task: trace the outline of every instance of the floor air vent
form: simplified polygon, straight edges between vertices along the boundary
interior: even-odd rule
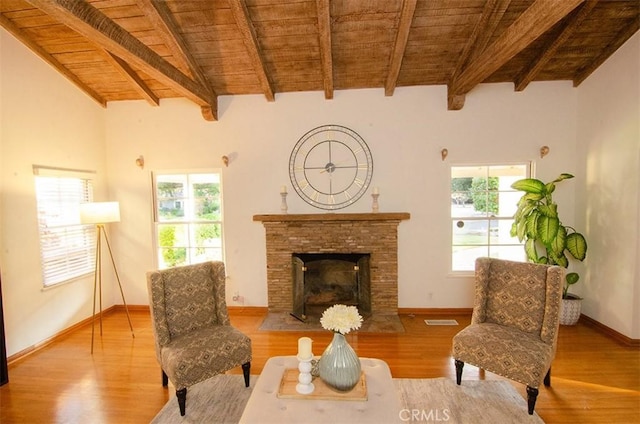
[[[424,321],[427,325],[434,326],[455,326],[459,325],[456,319],[428,319]]]

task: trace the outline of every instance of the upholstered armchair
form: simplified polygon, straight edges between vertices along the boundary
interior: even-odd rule
[[[170,379],[175,388],[181,415],[185,416],[187,387],[241,365],[243,370],[245,386],[249,388],[250,362],[252,357],[251,340],[245,335],[230,325],[225,298],[225,268],[222,262],[215,261],[173,268],[146,273],[152,322],[152,328],[155,339],[156,355],[162,370],[162,386],[167,386]]]
[[[564,271],[561,267],[486,258],[478,258],[475,265],[475,298],[471,324],[454,336],[452,353],[455,361],[456,383],[460,386],[464,362],[526,385],[529,414],[533,414],[540,385],[550,386],[551,363],[555,355],[557,340]]]

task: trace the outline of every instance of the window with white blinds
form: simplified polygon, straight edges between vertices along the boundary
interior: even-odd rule
[[[80,225],[79,204],[93,201],[93,180],[95,172],[87,171],[61,169],[38,166],[34,166],[36,195],[41,258],[44,287],[49,287],[93,272],[95,267],[95,255],[96,231],[93,225]]]

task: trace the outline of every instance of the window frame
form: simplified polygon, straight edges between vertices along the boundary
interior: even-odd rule
[[[483,244],[454,244],[455,239],[454,228],[453,228],[457,221],[488,221],[489,228],[491,228],[491,222],[509,221],[513,222],[513,215],[507,216],[495,216],[488,215],[475,217],[469,216],[454,216],[452,209],[452,196],[455,192],[452,187],[453,177],[453,170],[456,168],[470,168],[474,167],[487,168],[487,175],[491,176],[490,168],[520,166],[525,166],[525,174],[522,178],[534,178],[535,169],[535,165],[533,161],[527,161],[514,161],[477,163],[453,163],[449,165],[448,182],[449,220],[449,274],[456,276],[466,276],[473,275],[475,271],[472,269],[454,269],[454,253],[453,249],[457,246],[466,246],[481,247],[486,249],[486,254],[478,256],[490,256],[491,246],[523,246],[516,238],[513,238],[514,242],[508,244],[496,243],[492,244],[490,232],[487,235],[487,242]],[[506,193],[517,192],[516,190],[496,190],[497,193]],[[526,260],[524,247],[522,247],[522,261]]]
[[[160,257],[160,253],[161,249],[159,237],[159,226],[170,222],[180,225],[185,225],[190,226],[200,224],[214,224],[219,225],[220,233],[220,260],[225,261],[224,223],[223,192],[223,177],[221,168],[209,168],[205,169],[188,169],[160,170],[152,171],[152,227],[154,247],[154,264],[157,269],[167,269],[173,266],[164,267]],[[171,221],[161,221],[159,216],[158,197],[158,177],[169,176],[182,176],[186,177],[188,182],[190,177],[205,174],[212,174],[217,175],[219,187],[218,199],[219,207],[219,220],[201,220],[187,219]],[[189,205],[180,205],[183,210],[190,210],[193,206],[191,201]],[[196,245],[188,245],[184,247],[188,253],[189,249],[199,247]],[[183,198],[176,200],[178,202],[187,201],[188,199],[193,200],[191,197]],[[195,263],[189,260],[184,265]],[[187,258],[189,259],[189,254],[187,253]]]
[[[54,167],[41,165],[33,165],[34,185],[42,285],[42,289],[49,289],[84,278],[95,272],[96,231],[94,225],[80,223],[79,203],[93,202],[96,171]],[[82,187],[80,192],[67,191],[70,183],[63,180],[79,180]],[[52,190],[44,190],[45,178],[51,183],[58,179]],[[58,241],[54,248],[50,245]],[[62,195],[71,195],[71,197],[62,197]]]

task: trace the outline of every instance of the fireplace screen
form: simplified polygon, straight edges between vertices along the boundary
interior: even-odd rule
[[[355,305],[363,317],[370,315],[371,311],[370,278],[370,254],[351,254],[324,253],[320,254],[294,253],[292,257],[293,271],[293,299],[292,314],[303,319],[309,316],[320,316],[325,309],[335,304]]]

